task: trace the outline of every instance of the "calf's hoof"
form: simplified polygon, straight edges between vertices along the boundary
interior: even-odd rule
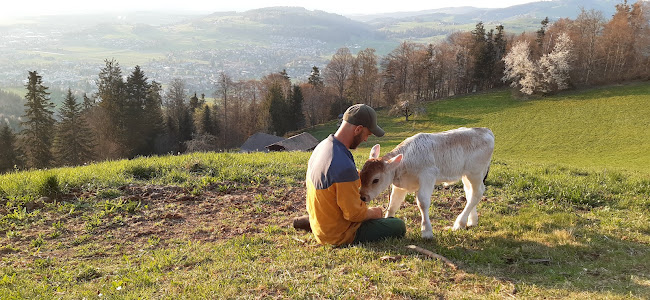
[[[467,225],[465,224],[461,224],[463,223],[456,222],[452,228],[453,232],[454,231],[465,229],[467,228]]]
[[[423,231],[422,234],[422,238],[425,239],[433,239],[434,235],[433,237],[433,232],[431,231]]]

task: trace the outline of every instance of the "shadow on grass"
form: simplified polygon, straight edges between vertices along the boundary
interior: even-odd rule
[[[497,280],[510,282],[516,285],[538,286],[552,290],[563,290],[567,292],[608,292],[624,298],[632,296],[643,297],[650,294],[650,288],[646,283],[650,278],[650,265],[646,264],[650,256],[648,246],[641,243],[627,241],[616,237],[593,234],[582,235],[576,243],[551,246],[541,242],[504,237],[472,238],[471,229],[466,232],[450,232],[438,233],[432,241],[413,237],[414,233],[408,234],[404,239],[392,239],[381,242],[368,243],[357,246],[381,253],[389,252],[404,256],[426,256],[407,248],[408,245],[415,245],[446,257],[458,266],[458,271],[493,278]],[[442,268],[450,269],[449,265]]]

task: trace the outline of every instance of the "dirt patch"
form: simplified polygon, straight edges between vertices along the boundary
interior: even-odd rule
[[[8,246],[3,248],[3,255],[24,256],[39,248],[40,255],[62,259],[120,255],[139,249],[172,243],[192,241],[215,241],[229,239],[236,236],[266,232],[278,227],[290,226],[292,219],[305,213],[305,187],[273,187],[263,186],[242,188],[232,183],[227,185],[223,183],[208,187],[197,195],[179,186],[130,185],[119,188],[121,196],[111,199],[99,198],[96,192],[78,191],[65,195],[55,208],[45,208],[41,214],[43,219],[34,220],[22,229],[17,229],[18,234],[0,238]],[[62,209],[66,203],[76,203],[79,208],[81,200],[88,202],[88,208],[70,212]],[[122,205],[117,210],[112,203]]]
[[[139,197],[148,208],[141,214],[134,216],[127,221],[129,225],[118,228],[116,232],[127,240],[135,241],[144,236],[155,235],[162,240],[187,239],[206,241],[214,241],[220,239],[226,239],[246,233],[260,233],[267,227],[272,225],[289,226],[292,217],[305,213],[305,193],[304,188],[285,188],[259,187],[244,189],[234,189],[225,191],[216,186],[196,196],[188,194],[181,190],[170,190],[166,188],[146,186],[144,187],[132,186],[128,188],[129,194]]]

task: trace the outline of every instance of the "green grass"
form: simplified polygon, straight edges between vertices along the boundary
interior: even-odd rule
[[[509,90],[480,94],[430,103],[427,107],[427,115],[417,117],[412,121],[404,123],[403,118],[383,118],[379,120],[386,127],[387,137],[370,139],[368,144],[381,143],[383,154],[405,138],[419,132],[435,132],[461,127],[490,127],[496,136],[494,159],[498,160],[561,165],[598,170],[607,169],[650,172],[650,130],[650,106],[647,99],[650,94],[650,83],[638,83],[625,86],[613,86],[534,100],[513,100]]]
[[[445,230],[464,206],[457,198],[463,195],[461,183],[434,192],[431,210],[434,240],[421,240],[419,230],[419,211],[411,195],[397,215],[407,223],[407,238],[340,248],[318,246],[311,235],[290,228],[290,218],[304,214],[304,176],[309,153],[278,153],[260,154],[206,153],[106,162],[82,167],[12,173],[0,177],[0,299],[46,298],[78,299],[117,298],[261,298],[462,299],[545,298],[642,299],[650,295],[650,176],[648,165],[648,125],[650,84],[645,83],[574,92],[536,100],[513,100],[509,92],[500,91],[427,103],[428,114],[407,122],[380,111],[380,123],[388,133],[382,138],[373,137],[353,154],[360,167],[373,144],[381,142],[383,154],[413,133],[441,131],[462,126],[488,126],[495,132],[497,143],[484,200],[479,204],[480,224],[470,230],[454,232]],[[457,270],[405,248],[412,243],[448,258],[459,266]],[[310,131],[320,140],[335,130],[336,125],[334,121]],[[382,195],[372,205],[387,205],[387,195]]]

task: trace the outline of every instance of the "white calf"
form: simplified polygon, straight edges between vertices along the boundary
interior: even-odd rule
[[[478,218],[476,207],[485,190],[484,181],[487,175],[494,147],[494,134],[487,128],[460,128],[438,133],[420,133],[406,139],[390,152],[379,159],[380,147],[378,143],[371,150],[369,159],[365,164],[360,174],[362,187],[360,191],[362,200],[368,201],[376,197],[392,183],[392,188],[389,207],[385,217],[393,217],[405,198],[406,194],[410,192],[415,192],[422,219],[421,224],[422,238],[434,238],[429,217],[429,209],[431,202],[431,197],[435,184],[451,184],[462,178],[467,201],[465,208],[456,219],[452,230],[457,230],[478,224]]]

